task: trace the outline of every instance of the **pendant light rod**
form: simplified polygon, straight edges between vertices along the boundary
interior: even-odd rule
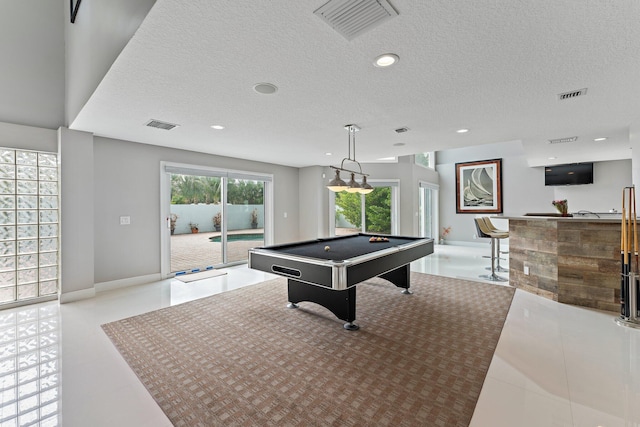
[[[330,166],[332,168],[338,170],[357,174],[361,176],[370,176],[362,172],[362,168],[360,163],[356,160],[355,137],[355,133],[361,128],[354,124],[348,124],[343,127],[348,130],[348,157],[342,159],[341,165],[340,167]],[[345,161],[348,161],[357,164],[359,171],[357,171],[345,168],[344,165]],[[352,153],[352,145],[353,147],[353,157],[351,157]]]
[[[361,129],[356,124],[348,124],[343,127],[348,130],[348,157],[342,159],[340,167],[329,166],[336,171],[335,177],[331,180],[327,186],[331,191],[336,192],[345,191],[352,193],[368,194],[374,190],[372,186],[367,183],[366,177],[369,175],[362,172],[361,164],[356,160],[355,133]],[[341,171],[348,172],[351,176],[351,180],[347,183],[342,180],[339,175]],[[344,168],[345,161],[351,162],[357,164],[359,171]],[[355,174],[362,176],[362,183],[356,182],[354,176]],[[352,146],[353,144],[353,159],[352,156]]]

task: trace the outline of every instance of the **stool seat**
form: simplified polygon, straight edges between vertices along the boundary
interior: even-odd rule
[[[478,218],[474,218],[474,220],[479,237],[487,238],[491,239],[491,275],[482,275],[479,277],[494,281],[505,281],[509,280],[496,274],[496,258],[498,261],[498,269],[500,269],[499,262],[500,253],[499,244],[500,239],[508,238],[509,234],[508,231],[495,229],[495,227],[490,227],[486,221],[489,218],[482,217]],[[509,270],[504,269],[503,269],[497,271],[507,271]]]
[[[502,233],[507,235],[502,237],[494,236],[498,239],[496,242],[496,262],[495,271],[502,272],[508,272],[509,270],[505,268],[501,267],[500,262],[503,259],[499,256],[502,254],[508,254],[508,252],[500,250],[500,238],[509,238],[508,230],[503,230],[497,229],[488,216],[480,218],[484,221],[488,229],[489,229],[496,233]]]

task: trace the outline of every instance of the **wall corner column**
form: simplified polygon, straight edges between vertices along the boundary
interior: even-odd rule
[[[640,188],[640,122],[633,124],[629,127],[629,142],[632,153],[631,157],[632,161],[632,184],[636,187]]]
[[[60,303],[93,297],[95,293],[94,280],[94,181],[93,134],[72,130],[62,127],[58,129],[58,151],[60,166]]]

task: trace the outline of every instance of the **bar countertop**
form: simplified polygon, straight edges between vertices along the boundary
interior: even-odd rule
[[[609,223],[613,222],[620,223],[622,219],[621,213],[615,212],[600,213],[586,212],[577,212],[570,214],[572,216],[561,216],[560,214],[552,213],[529,213],[518,215],[495,215],[491,218],[513,220],[527,220],[556,221],[573,221],[596,222],[602,222]]]

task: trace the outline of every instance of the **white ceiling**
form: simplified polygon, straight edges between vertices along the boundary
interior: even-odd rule
[[[640,3],[636,0],[429,0],[389,0],[399,15],[348,42],[314,13],[326,0],[215,1],[207,0],[173,1],[159,0],[70,127],[102,136],[292,166],[339,164],[347,154],[347,133],[342,126],[353,122],[363,129],[357,134],[357,160],[367,161],[422,152],[508,141],[521,141],[531,167],[549,164],[630,158],[629,125],[640,124]],[[401,57],[399,63],[387,69],[375,68],[373,58],[389,51]],[[274,95],[260,95],[251,88],[258,82],[271,82],[280,88]],[[151,118],[181,125],[170,132],[144,126]],[[558,93],[587,88],[587,95],[559,102]],[[576,142],[551,145],[549,139],[579,136]],[[224,131],[210,129],[212,124],[224,124]],[[393,130],[408,126],[409,132],[398,134]],[[471,129],[466,135],[454,132],[459,128]],[[607,136],[607,141],[596,143],[594,137]]]

